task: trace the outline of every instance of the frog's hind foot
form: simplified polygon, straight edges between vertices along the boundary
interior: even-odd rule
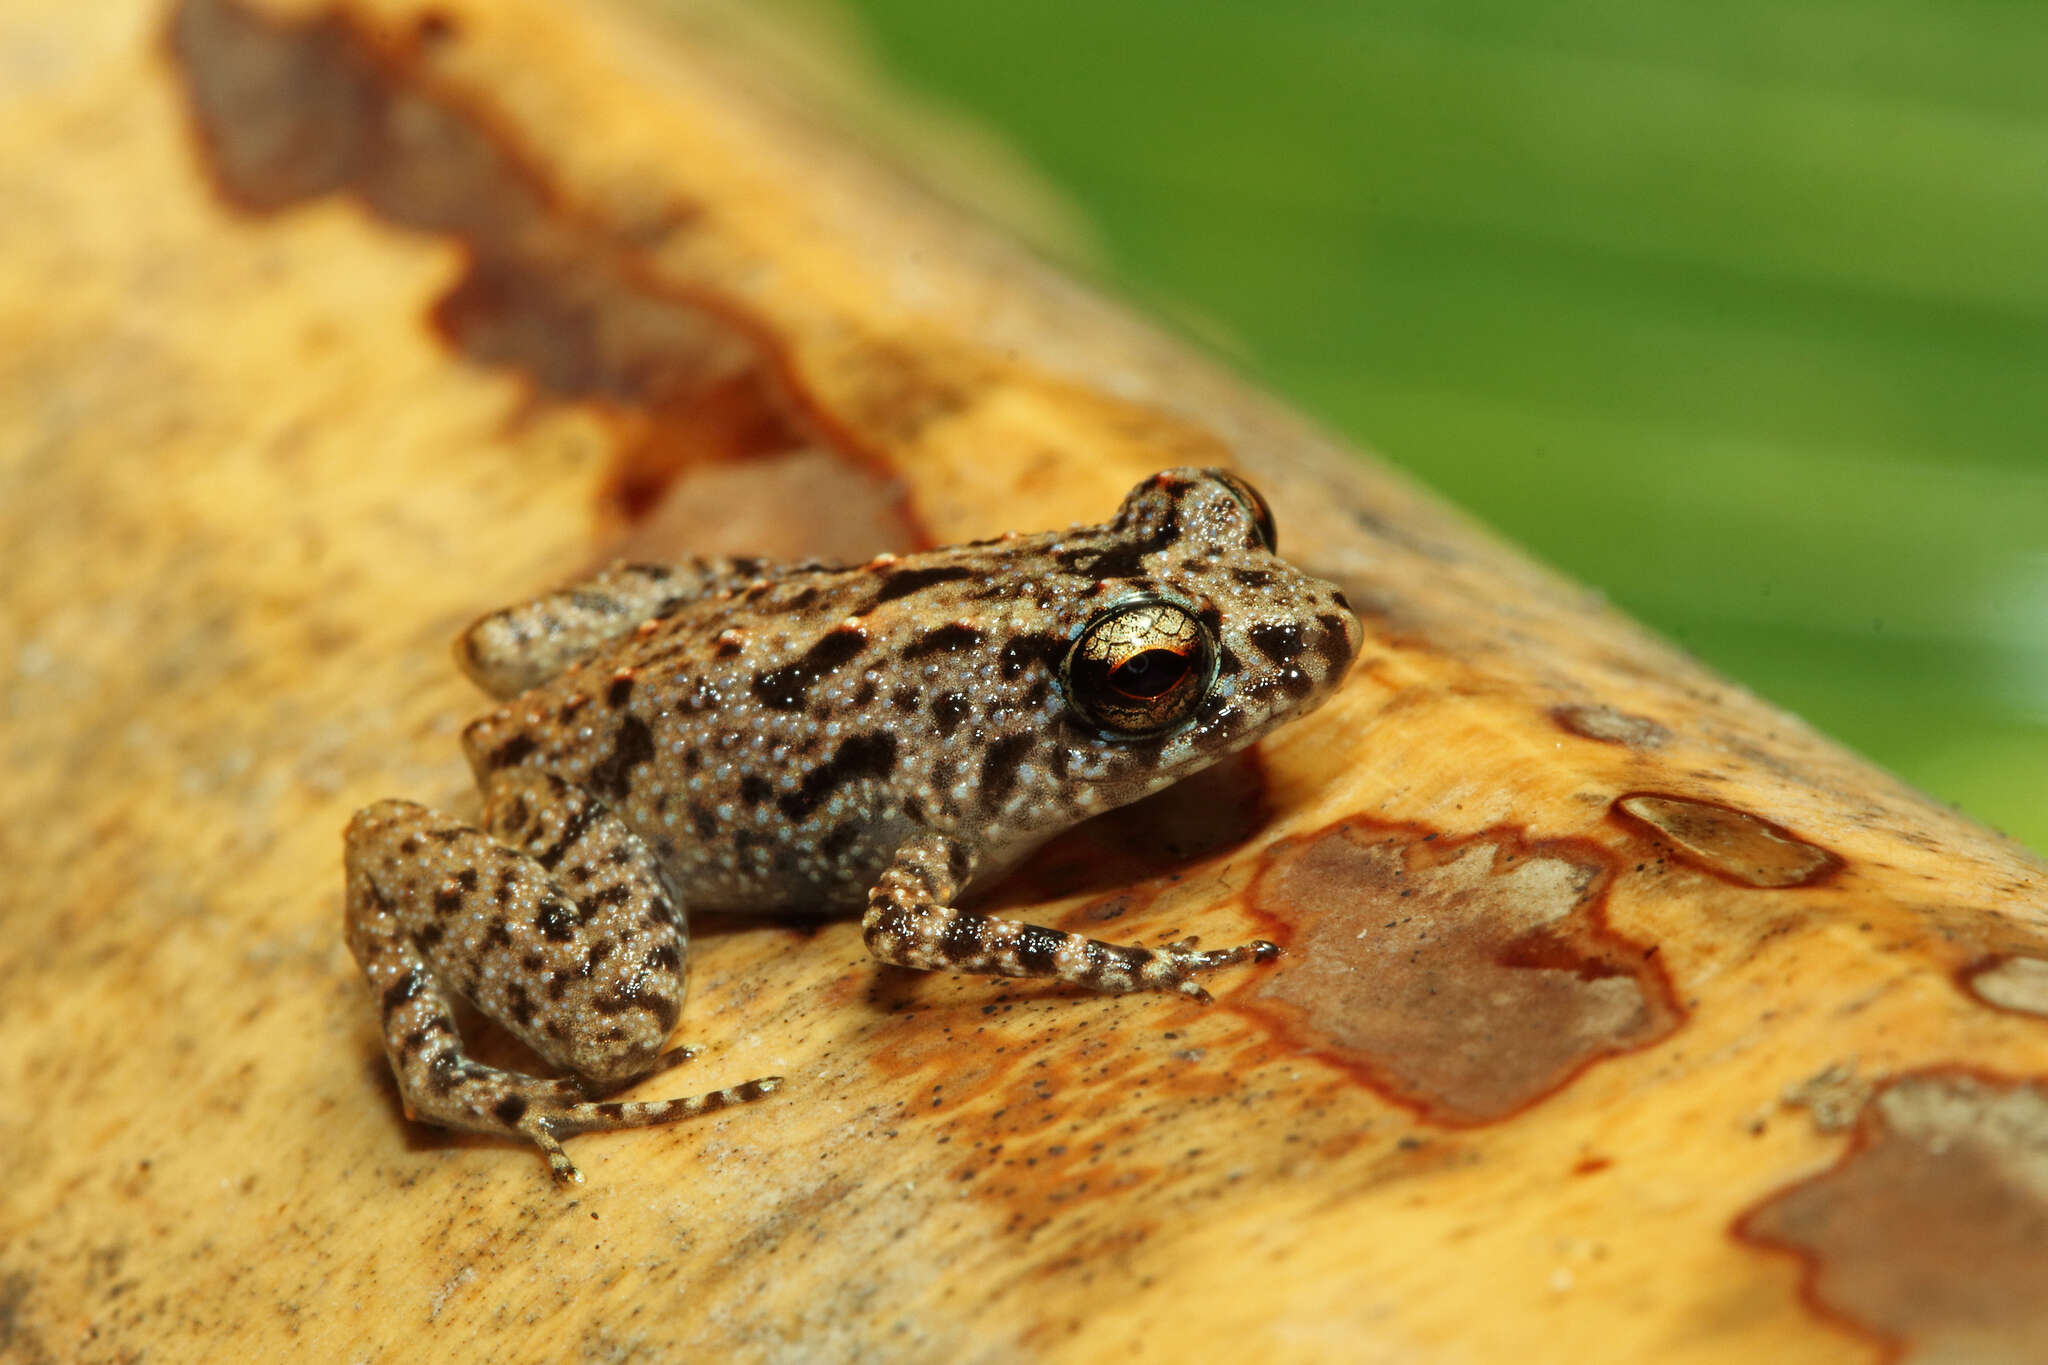
[[[694,1096],[656,1101],[591,1100],[589,1083],[576,1078],[545,1079],[472,1062],[453,1045],[427,1062],[428,1085],[407,1097],[407,1117],[448,1127],[514,1138],[541,1147],[557,1184],[580,1184],[584,1178],[562,1149],[561,1139],[585,1133],[657,1126],[703,1115],[771,1094],[782,1082],[781,1076],[762,1077]],[[677,1049],[662,1056],[671,1060],[648,1071],[648,1076],[666,1071],[696,1050]]]
[[[683,917],[646,847],[597,798],[544,774],[518,770],[496,775],[487,786],[483,829],[403,801],[383,802],[358,813],[346,834],[347,932],[350,947],[381,1004],[383,1041],[409,1117],[452,1128],[518,1138],[542,1147],[558,1182],[580,1181],[559,1140],[578,1133],[664,1124],[762,1097],[780,1084],[773,1076],[678,1100],[619,1102],[610,1096],[671,1070],[696,1055],[689,1046],[660,1050],[678,1018],[686,948]],[[551,1080],[477,1063],[464,1048],[451,1007],[459,994],[567,1076]]]
[[[544,1151],[554,1180],[561,1185],[580,1183],[584,1179],[560,1145],[563,1138],[589,1132],[659,1126],[760,1099],[781,1087],[783,1077],[767,1076],[691,1097],[658,1101],[586,1102],[540,1108],[515,1115],[507,1133],[533,1143]]]

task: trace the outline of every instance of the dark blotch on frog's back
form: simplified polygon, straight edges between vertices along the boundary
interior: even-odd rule
[[[992,808],[999,805],[1016,786],[1022,761],[1038,741],[1027,732],[1003,736],[988,746],[984,754],[981,770],[981,799],[984,806]]]
[[[489,754],[488,765],[493,770],[516,766],[537,751],[537,743],[530,735],[516,734],[506,740]]]
[[[893,735],[878,732],[853,736],[842,742],[829,760],[806,773],[797,791],[783,795],[778,803],[785,816],[792,820],[805,820],[840,787],[859,780],[884,778],[892,771],[898,750],[898,742]]]
[[[776,710],[795,710],[804,704],[806,691],[820,678],[857,657],[867,645],[868,635],[858,626],[841,626],[825,634],[799,659],[782,667],[759,674],[751,681],[750,688],[763,705]]]
[[[932,703],[931,712],[941,738],[949,737],[961,721],[970,713],[970,704],[966,696],[958,692],[952,692],[941,696]]]
[[[971,626],[955,622],[925,632],[903,649],[901,659],[913,661],[939,654],[970,649],[980,644],[984,637],[981,631]]]
[[[975,577],[975,570],[965,566],[953,565],[942,565],[923,568],[901,570],[885,574],[873,601],[878,604],[896,600],[937,584]]]
[[[1131,528],[1115,523],[1094,533],[1103,537],[1095,543],[1075,543],[1054,553],[1053,560],[1065,572],[1096,581],[1142,578],[1145,574],[1144,559],[1170,548],[1179,540],[1181,534],[1177,510],[1167,510],[1149,534],[1141,538],[1130,533]]]
[[[1017,636],[1004,645],[1000,655],[1001,675],[1006,680],[1012,680],[1019,676],[1034,662],[1056,672],[1068,642],[1057,635],[1042,633],[1028,633]]]
[[[589,784],[592,790],[612,801],[620,800],[630,792],[633,770],[654,757],[655,751],[651,732],[646,723],[637,716],[629,714],[619,723],[611,752],[591,770]]]

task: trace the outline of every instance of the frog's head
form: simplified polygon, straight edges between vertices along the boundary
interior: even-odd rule
[[[1131,492],[1114,521],[1097,529],[1071,563],[1094,584],[1067,609],[1058,677],[1073,722],[1067,728],[1070,776],[1093,793],[1085,802],[1102,810],[1146,795],[1251,743],[1273,728],[1314,709],[1336,689],[1358,651],[1362,629],[1340,590],[1279,558],[1274,517],[1260,494],[1234,473],[1215,469],[1173,469],[1154,475]]]

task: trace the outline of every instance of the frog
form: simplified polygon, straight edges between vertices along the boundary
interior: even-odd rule
[[[1162,991],[1206,1003],[1198,975],[1279,956],[1269,940],[1205,950],[1191,937],[1154,947],[1112,943],[962,906],[1073,824],[1159,791],[1315,709],[1335,691],[1359,651],[1362,628],[1340,589],[1281,559],[1272,508],[1244,477],[1222,468],[1171,468],[1142,481],[1107,521],[837,565],[735,557],[615,565],[476,622],[455,642],[458,666],[500,705],[466,726],[461,739],[482,803],[473,821],[398,799],[357,811],[344,835],[346,941],[378,1004],[381,1036],[408,1119],[532,1143],[562,1185],[583,1180],[561,1144],[570,1135],[662,1125],[762,1099],[784,1083],[774,1075],[666,1101],[615,1098],[697,1055],[694,1046],[666,1047],[682,1013],[690,914],[858,915],[871,957],[900,967],[1053,981],[1094,992]],[[470,1055],[456,1024],[455,996],[503,1027],[559,1076],[489,1066]]]

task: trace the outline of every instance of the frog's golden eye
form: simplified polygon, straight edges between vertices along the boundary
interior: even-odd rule
[[[1277,553],[1277,530],[1271,509],[1261,494],[1245,480],[1228,471],[1216,470],[1213,475],[1227,487],[1235,498],[1251,516],[1267,551]]]
[[[1183,721],[1205,697],[1215,676],[1216,644],[1208,629],[1184,608],[1156,599],[1140,599],[1113,606],[1089,620],[1068,652],[1061,668],[1061,684],[1070,705],[1089,722],[1118,737],[1132,737],[1162,730]]]

